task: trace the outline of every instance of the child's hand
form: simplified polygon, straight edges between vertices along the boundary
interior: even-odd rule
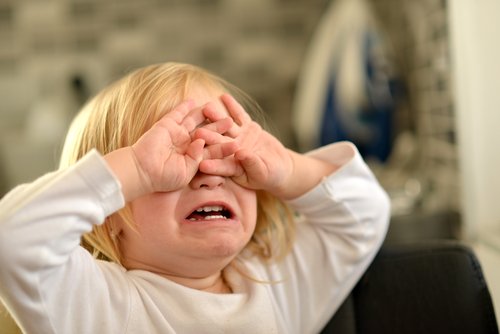
[[[203,136],[208,145],[226,141],[232,138],[237,145],[237,149],[233,157],[224,157],[222,153],[218,157],[214,154],[211,159],[202,161],[200,165],[200,171],[209,174],[214,174],[231,177],[236,182],[242,186],[253,189],[263,189],[281,197],[287,197],[285,193],[294,169],[294,163],[291,151],[285,148],[278,139],[262,129],[260,125],[252,120],[239,103],[232,96],[225,94],[221,99],[234,122],[230,129],[222,136],[216,132],[206,133],[209,129],[201,129],[196,132],[197,137]],[[228,117],[219,110],[207,106],[205,112],[208,118],[214,121]]]
[[[206,117],[203,113],[203,108],[193,108],[194,104],[192,101],[185,101],[168,113],[150,128],[132,147],[136,164],[145,193],[173,191],[187,185],[198,171],[198,167],[204,156],[211,157],[212,151],[223,152],[220,144],[213,145],[210,149],[204,149],[205,141],[202,136],[192,140],[191,132],[204,124]],[[211,125],[211,129],[220,133],[227,131],[232,125],[232,121],[228,118],[221,118]],[[227,155],[234,152],[229,146]]]

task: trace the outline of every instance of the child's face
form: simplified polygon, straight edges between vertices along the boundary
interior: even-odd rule
[[[241,187],[229,178],[198,173],[187,186],[176,191],[164,193],[155,193],[136,199],[131,203],[133,215],[137,228],[137,233],[124,226],[120,240],[123,263],[128,269],[143,269],[169,275],[195,277],[203,277],[223,268],[245,247],[254,232],[257,215],[257,200],[255,191]],[[219,96],[203,91],[192,91],[189,97],[195,99],[198,106],[215,99]],[[224,108],[219,100],[219,107]]]

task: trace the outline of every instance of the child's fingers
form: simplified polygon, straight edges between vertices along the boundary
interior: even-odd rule
[[[186,155],[188,155],[196,164],[195,168],[196,166],[197,168],[198,163],[202,161],[204,153],[204,149],[205,143],[202,139],[197,139],[192,142],[189,145],[186,151]]]
[[[215,132],[220,134],[224,134],[226,132],[232,127],[234,123],[232,119],[228,117],[205,125],[199,130],[203,129],[205,131],[210,131]]]
[[[219,133],[204,129],[198,129],[193,133],[192,138],[194,139],[198,139],[200,138],[204,140],[208,145],[212,145],[217,143],[226,142],[230,141],[230,138],[227,138]]]
[[[190,132],[203,125],[209,123],[207,119],[202,110],[203,110],[204,106],[199,107],[195,107],[195,102],[192,100],[186,100],[177,106],[163,117],[167,118],[172,119],[178,124],[185,128],[189,132]]]
[[[214,110],[216,109],[209,106],[214,104],[210,102],[204,106],[197,108],[193,109],[184,119],[181,124],[183,126],[190,132],[198,128],[202,127],[219,133],[223,133],[227,131],[231,128],[234,123],[227,113],[222,113],[218,111],[214,111],[211,115],[211,112],[208,112],[208,117],[205,111],[206,109],[210,110]]]
[[[179,124],[185,128],[188,132],[191,132],[197,128],[204,125],[205,124],[207,124],[207,120],[205,116],[203,115],[201,106],[196,108],[192,109],[184,118]]]
[[[200,171],[206,174],[216,175],[228,177],[239,176],[243,174],[243,171],[240,165],[235,161],[233,157],[228,157],[224,159],[202,160],[199,166]]]
[[[222,108],[218,108],[216,104],[212,102],[210,102],[203,108],[203,112],[207,119],[212,122],[216,122],[223,119],[228,118],[233,120],[231,116],[229,115],[228,111]],[[229,128],[225,130],[226,134],[234,139],[239,133],[239,126],[233,121],[232,124]]]
[[[241,165],[247,174],[256,176],[262,174],[265,169],[265,166],[261,159],[256,155],[247,150],[241,149],[235,153],[235,158]]]
[[[189,99],[182,102],[164,116],[173,119],[177,124],[181,124],[181,123],[186,116],[193,108],[195,104],[194,100]]]
[[[248,114],[244,109],[231,95],[227,94],[223,94],[221,97],[221,100],[225,106],[230,115],[239,126],[252,121],[251,117]]]
[[[203,128],[196,129],[192,135],[193,139],[202,138],[209,145],[228,142],[233,140],[232,138],[222,135],[226,130],[232,122],[231,119],[229,122],[225,120],[221,120],[204,126]]]
[[[212,145],[207,146],[204,148],[203,157],[204,160],[221,159],[225,158],[232,155],[237,151],[238,147],[238,145],[234,142],[226,142],[228,143],[223,143]]]
[[[220,130],[220,128],[216,129],[215,130],[215,131],[209,129],[205,127],[197,129],[192,135],[192,139],[196,139],[200,138],[205,140],[208,145],[233,141],[233,139],[222,134],[217,131],[225,132]]]
[[[211,122],[215,122],[222,119],[226,118],[230,116],[223,108],[218,108],[216,104],[213,102],[209,102],[203,106],[202,111],[206,118],[210,120]]]

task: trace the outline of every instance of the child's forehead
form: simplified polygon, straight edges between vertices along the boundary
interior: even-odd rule
[[[192,99],[195,101],[195,105],[198,107],[202,106],[209,102],[211,102],[219,111],[223,111],[224,113],[228,113],[220,98],[220,96],[226,92],[221,89],[214,88],[196,87],[192,87],[188,92],[185,99]]]

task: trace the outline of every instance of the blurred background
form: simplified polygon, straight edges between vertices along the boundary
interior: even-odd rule
[[[460,239],[474,244],[487,264],[486,273],[490,280],[500,281],[500,272],[492,270],[500,257],[500,206],[494,201],[500,197],[500,180],[494,173],[500,169],[500,158],[495,144],[499,142],[497,127],[500,123],[500,86],[498,33],[496,13],[500,13],[500,4],[494,0],[470,1],[420,0],[52,0],[0,0],[0,197],[16,185],[31,180],[57,167],[58,157],[67,126],[85,100],[111,82],[135,68],[157,62],[178,61],[200,65],[227,79],[252,95],[267,113],[271,129],[289,147],[302,152],[339,140],[354,141],[391,196],[394,219],[386,242],[404,242],[441,238]]]
[[[335,1],[317,0],[182,0],[86,0],[18,1],[0,0],[0,83],[1,193],[57,167],[58,156],[67,126],[84,101],[106,85],[135,68],[156,62],[179,61],[200,65],[235,83],[256,98],[268,115],[271,127],[287,146],[303,151],[331,142],[345,139],[354,141],[379,174],[394,199],[393,207],[396,214],[412,212],[416,210],[448,212],[460,211],[458,166],[454,104],[451,80],[451,63],[446,1],[344,0]]]

